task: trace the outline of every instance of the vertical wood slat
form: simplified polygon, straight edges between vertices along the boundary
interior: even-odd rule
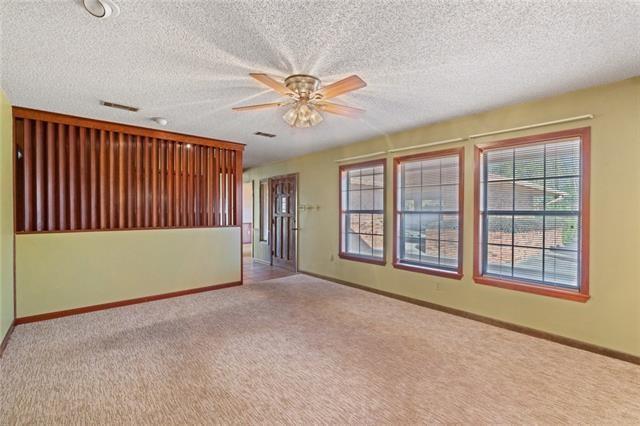
[[[174,226],[181,226],[181,219],[180,215],[181,207],[181,202],[182,202],[180,193],[181,191],[181,153],[182,149],[181,144],[176,144],[175,148],[174,159],[174,194]]]
[[[202,147],[201,160],[201,210],[201,224],[204,226],[208,226],[207,192],[208,188],[207,183],[207,178],[208,174],[207,163],[208,147]]]
[[[220,211],[220,186],[219,182],[220,170],[220,155],[221,149],[217,148],[213,148],[213,156],[214,154],[213,163],[213,192],[214,200],[213,204],[214,208],[214,225],[220,226],[221,222]]]
[[[135,207],[135,186],[133,178],[133,171],[135,159],[135,148],[132,135],[128,135],[126,144],[127,148],[127,172],[126,170],[127,178],[127,227],[132,228],[136,226],[134,217]]]
[[[187,197],[186,218],[187,216],[186,226],[193,226],[193,159],[195,150],[191,145],[187,151],[187,178],[186,191]]]
[[[187,146],[183,144],[182,149],[182,156],[181,158],[182,162],[181,166],[182,170],[181,189],[181,226],[188,226],[187,217],[187,163],[188,151]]]
[[[85,141],[84,128],[78,128],[70,124],[69,129],[69,227],[72,231],[78,229],[78,221],[82,228],[86,225],[86,219],[82,218],[86,210],[82,211],[82,203],[86,202],[85,185],[86,180],[85,169],[86,154],[84,146]],[[80,133],[80,152],[79,159],[77,158],[78,152],[78,130]],[[80,213],[80,221],[77,220]]]
[[[55,218],[56,220],[56,200],[55,185],[56,181],[55,172],[55,124],[47,121],[46,126],[46,134],[47,180],[47,229],[51,231],[56,229]]]
[[[107,226],[111,229],[116,228],[116,138],[114,132],[109,132],[108,146],[109,158],[108,174],[109,190],[108,213],[109,221]]]
[[[107,168],[107,148],[106,131],[102,130],[100,131],[99,146],[99,209],[100,213],[99,220],[99,226],[102,230],[107,228],[108,214],[108,194],[107,177],[108,173]]]
[[[143,183],[142,162],[142,144],[141,137],[137,136],[135,141],[136,149],[136,227],[139,228],[143,226],[143,211],[142,188]]]
[[[205,208],[204,212],[205,216],[205,226],[212,226],[211,219],[211,155],[211,147],[205,147],[205,186]]]
[[[159,181],[159,227],[165,227],[165,222],[166,184],[166,154],[165,149],[166,145],[164,139],[158,143],[159,151],[159,168],[160,172],[158,177]]]
[[[158,143],[156,138],[152,138],[151,143],[151,226],[155,228],[158,226]]]
[[[152,138],[151,147],[151,184],[152,188],[151,195],[151,227],[157,227],[158,221],[158,207],[157,203],[158,199],[158,163],[157,140],[154,138]]]
[[[126,185],[125,176],[125,162],[127,149],[125,142],[124,134],[119,132],[118,139],[118,228],[123,229],[126,227],[125,220],[126,216],[126,212],[125,183]]]
[[[79,155],[77,176],[76,173],[75,159],[76,145],[76,131],[75,126],[70,126],[70,144],[69,148],[70,154],[70,162],[72,165],[70,173],[70,191],[72,194],[70,205],[72,229],[76,229],[78,225],[77,213],[78,209],[76,197],[76,192],[79,185],[79,216],[81,229],[87,229],[89,222],[88,192],[87,155],[86,129],[81,127],[78,128],[79,135],[78,140],[78,149]]]
[[[24,133],[23,155],[24,161],[23,173],[24,175],[23,183],[24,187],[23,191],[24,197],[24,211],[23,209],[24,219],[23,221],[25,230],[29,232],[33,230],[33,213],[32,209],[33,203],[33,177],[34,171],[33,164],[34,150],[32,140],[32,120],[28,119],[24,119],[23,125]]]
[[[97,131],[94,129],[90,129],[90,142],[88,148],[89,148],[90,180],[90,224],[90,229],[96,229],[98,226],[98,174],[97,151],[98,147],[97,142]]]
[[[45,226],[44,186],[44,123],[38,119],[36,122],[36,135],[35,158],[36,162],[35,171],[36,220],[36,230],[40,231],[44,230]]]
[[[235,159],[235,167],[234,165],[235,173],[236,196],[235,213],[235,226],[242,226],[243,194],[242,169],[243,154],[242,151],[234,151]]]
[[[226,213],[227,207],[226,208],[227,202],[226,179],[226,172],[227,174],[226,165],[226,159],[227,149],[221,149],[221,170],[220,174],[221,184],[221,208],[220,206],[221,213],[221,217],[220,226],[227,226],[227,217]]]
[[[174,168],[174,149],[177,144],[173,143],[167,142],[167,226],[170,227],[174,226],[173,221],[174,204],[173,197]]]
[[[66,155],[67,157],[66,148],[66,138],[65,134],[66,126],[59,123],[58,128],[58,138],[57,142],[58,154],[58,217],[58,229],[63,230],[67,230],[67,192]]]
[[[200,208],[199,196],[200,196],[199,180],[200,166],[199,168],[200,156],[200,146],[194,145],[193,149],[194,153],[193,176],[194,174],[193,183],[194,213],[193,226],[200,226],[199,210]]]
[[[143,194],[144,216],[144,227],[149,227],[150,223],[151,216],[150,211],[150,196],[149,196],[151,184],[150,180],[151,176],[150,170],[150,145],[148,137],[143,137],[143,175],[144,187]]]

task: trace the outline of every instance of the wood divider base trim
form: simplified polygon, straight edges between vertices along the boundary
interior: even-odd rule
[[[222,289],[242,285],[242,280],[238,281],[184,290],[156,295],[147,296],[138,298],[83,307],[23,317],[15,318],[15,325],[48,320],[62,317],[75,315],[136,304],[183,296],[198,293]]]
[[[594,353],[634,364],[640,365],[640,356],[637,356],[566,337],[543,331],[484,316],[418,299],[416,299],[346,281],[307,271],[299,270],[298,273],[304,274],[335,283],[377,294],[442,312],[468,319],[538,338]]]
[[[1,358],[3,354],[5,349],[7,346],[11,336],[15,328],[16,323],[15,319],[11,324],[8,330],[1,343],[0,344],[0,358]]]

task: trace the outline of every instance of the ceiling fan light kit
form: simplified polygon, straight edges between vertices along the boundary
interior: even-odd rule
[[[283,116],[284,121],[292,127],[301,128],[313,127],[323,121],[323,117],[320,111],[354,118],[359,116],[365,110],[333,103],[326,100],[365,87],[366,83],[359,76],[353,75],[321,88],[321,81],[316,77],[304,74],[296,74],[288,77],[281,83],[262,73],[251,73],[250,76],[288,99],[286,101],[232,108],[236,111],[243,111],[292,106]]]

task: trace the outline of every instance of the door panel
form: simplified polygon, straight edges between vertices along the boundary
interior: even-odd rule
[[[296,247],[297,175],[290,175],[271,179],[271,236],[272,264],[276,266],[282,267],[293,271],[297,271],[296,252]]]

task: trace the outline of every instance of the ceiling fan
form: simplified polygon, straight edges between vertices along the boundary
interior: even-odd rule
[[[245,111],[281,107],[286,106],[291,107],[283,116],[284,121],[293,127],[301,128],[314,126],[320,123],[323,119],[319,111],[355,118],[365,111],[364,110],[326,101],[341,95],[365,87],[366,83],[358,76],[354,75],[320,88],[320,80],[316,77],[304,74],[297,74],[289,76],[282,83],[263,73],[249,73],[250,76],[289,99],[277,102],[231,108],[235,111]]]

